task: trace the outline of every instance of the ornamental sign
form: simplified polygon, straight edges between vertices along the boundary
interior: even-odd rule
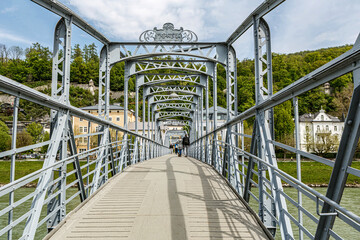
[[[171,23],[166,23],[163,25],[163,29],[157,29],[157,27],[156,26],[153,30],[149,30],[145,31],[140,35],[139,40],[142,42],[197,42],[198,38],[196,34],[192,31],[188,30],[184,30],[182,27],[179,29],[174,29],[174,25]]]

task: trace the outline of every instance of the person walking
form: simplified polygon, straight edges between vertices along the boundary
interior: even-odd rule
[[[183,141],[179,140],[178,145],[178,155],[180,158],[182,154],[183,144],[182,146],[182,142]]]
[[[185,157],[187,157],[188,153],[188,146],[190,145],[190,141],[188,136],[187,135],[186,133],[185,135],[182,140],[182,141],[184,152]]]

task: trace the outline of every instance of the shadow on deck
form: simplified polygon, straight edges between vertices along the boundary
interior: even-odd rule
[[[233,192],[226,182],[212,167],[193,159],[171,155],[166,155],[129,167],[122,173],[111,179],[92,197],[71,213],[67,217],[55,230],[44,239],[164,239],[269,239],[255,218]]]

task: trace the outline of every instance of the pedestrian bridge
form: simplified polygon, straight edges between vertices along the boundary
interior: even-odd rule
[[[45,239],[165,239],[269,239],[270,234],[257,216],[250,212],[246,203],[239,198],[236,192],[220,174],[210,166],[192,158],[186,157],[179,157],[174,154],[169,154],[126,168],[122,173],[111,179],[99,189],[97,193],[83,203],[65,218],[63,222],[48,235]]]
[[[51,95],[47,95],[0,75],[0,92],[13,97],[13,108],[11,148],[0,153],[0,159],[9,160],[9,182],[0,188],[0,239],[6,239],[131,239],[272,239],[357,239],[360,231],[360,212],[351,207],[359,203],[359,196],[353,197],[349,206],[341,202],[348,177],[360,178],[360,170],[352,164],[360,134],[360,37],[350,50],[282,89],[273,93],[271,38],[270,27],[263,17],[281,4],[285,0],[267,0],[254,10],[224,42],[200,42],[195,32],[166,22],[161,29],[146,30],[140,35],[138,42],[121,42],[111,41],[62,3],[52,0],[32,0],[37,4],[61,17],[54,30]],[[354,81],[354,89],[335,161],[300,150],[298,96],[350,72]],[[99,61],[98,106],[97,115],[70,105],[70,76],[73,24],[102,43]],[[254,38],[254,78],[249,89],[254,89],[254,106],[238,113],[238,71],[236,51],[233,45],[248,29],[252,29]],[[19,101],[46,109],[50,115],[51,135],[49,140],[40,140],[27,146],[17,148]],[[124,82],[123,117],[129,114],[129,78],[135,79],[135,96],[131,105],[135,115],[135,131],[129,130],[127,116],[120,126],[110,119],[110,70],[118,62],[124,62],[124,73],[120,77]],[[286,144],[275,138],[276,126],[274,117],[275,107],[287,101],[291,101],[294,127],[294,144]],[[331,170],[325,194],[302,183],[301,159],[318,163]],[[31,173],[18,177],[19,154],[44,148],[46,152],[41,169],[28,169]],[[176,157],[168,146],[171,139],[180,140],[179,131],[190,136],[189,157]],[[218,97],[218,68],[223,72],[227,90],[220,93],[226,97],[225,119],[223,123],[218,122]],[[296,171],[279,169],[276,153],[280,150],[296,154]],[[74,126],[74,118],[87,125],[79,133]],[[86,148],[78,148],[80,140],[87,143]],[[253,127],[245,132],[245,125]]]

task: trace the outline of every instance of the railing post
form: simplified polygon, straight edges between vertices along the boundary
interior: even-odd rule
[[[19,102],[19,98],[15,96],[13,110],[12,134],[11,145],[11,149],[14,150],[16,149],[17,129],[18,115]],[[16,153],[15,153],[11,155],[10,176],[10,183],[14,181],[15,179],[15,169]],[[11,206],[14,202],[14,193],[12,190],[9,195],[9,206]],[[12,224],[13,218],[13,210],[10,210],[8,216],[8,225]],[[8,239],[11,240],[12,238],[12,227],[8,232]]]
[[[294,115],[295,127],[295,142],[296,146],[295,146],[297,150],[300,150],[300,140],[299,121],[298,98],[296,96],[295,98],[293,98]],[[297,178],[301,183],[301,157],[299,153],[296,153],[297,177]],[[302,212],[300,208],[298,208],[298,220],[300,225],[303,225],[303,219]],[[298,190],[298,202],[299,206],[302,206],[302,195],[301,191]],[[302,240],[303,238],[303,232],[301,228],[299,228],[299,239]]]
[[[206,127],[206,134],[205,151],[205,161],[209,164],[210,164],[209,149],[209,144],[210,144],[209,140],[209,136],[208,136],[210,124],[209,117],[209,78],[207,75],[206,79],[205,92],[205,101]],[[214,68],[208,67],[207,66],[207,70],[210,71]]]
[[[215,62],[214,66],[213,77],[213,122],[213,129],[214,131],[217,127],[217,65]],[[213,158],[212,160],[213,162],[213,166],[218,170],[216,171],[221,172],[221,167],[219,163],[220,163],[218,157],[217,151],[218,151],[217,137],[218,133],[216,131],[213,136],[213,143],[212,154]]]

